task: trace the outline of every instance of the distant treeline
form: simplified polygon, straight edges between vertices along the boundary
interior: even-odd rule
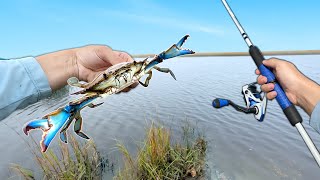
[[[263,54],[267,56],[282,55],[320,55],[320,50],[289,50],[287,51],[264,51]],[[247,52],[197,52],[195,54],[189,55],[184,55],[187,57],[198,57],[215,56],[249,56],[249,53]],[[133,55],[134,58],[144,58],[150,56],[148,57],[152,57],[156,54],[136,54],[138,55]]]

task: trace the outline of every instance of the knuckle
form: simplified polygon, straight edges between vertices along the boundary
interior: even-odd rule
[[[113,50],[109,47],[107,46],[100,45],[96,46],[96,49],[99,51],[109,51]]]
[[[274,99],[274,95],[270,92],[271,93],[267,93],[267,98],[270,100]]]
[[[259,75],[258,78],[258,83],[261,85],[265,84],[267,81],[265,76],[261,75]]]
[[[120,51],[119,50],[118,55],[121,59],[123,59],[128,62],[133,61],[133,60],[129,54],[125,52]]]
[[[99,53],[103,53],[108,52],[112,50],[110,47],[103,45],[88,45],[83,48],[85,48],[89,50],[92,50]]]
[[[266,84],[265,84],[261,85],[262,92],[263,90],[265,93],[267,89]]]

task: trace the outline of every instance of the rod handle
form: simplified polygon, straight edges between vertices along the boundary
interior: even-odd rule
[[[265,59],[259,48],[253,45],[249,47],[249,51],[250,55],[254,61],[261,73],[261,74],[267,78],[267,83],[274,83],[274,89],[277,93],[276,99],[292,126],[296,126],[294,125],[302,122],[302,119],[300,115],[295,106],[291,103],[280,85],[277,81],[274,74],[273,73],[270,69],[263,65],[262,61],[265,60]]]

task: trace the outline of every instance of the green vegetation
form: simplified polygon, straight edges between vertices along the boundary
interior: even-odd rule
[[[118,143],[117,146],[123,156],[123,166],[114,178],[116,180],[139,180],[143,179],[146,180],[151,179],[155,180],[170,179],[205,179],[205,160],[207,144],[203,136],[195,134],[195,129],[188,124],[182,128],[182,139],[176,139],[175,143],[169,130],[162,127],[156,127],[153,123],[148,130],[144,141],[138,148],[137,156],[131,155],[124,145]],[[93,141],[87,141],[81,145],[74,137],[69,134],[70,139],[68,144],[60,143],[56,152],[54,152],[52,147],[48,149],[46,153],[40,152],[38,145],[34,140],[34,146],[28,145],[34,155],[35,159],[41,170],[36,177],[34,172],[19,165],[14,165],[11,167],[18,175],[27,180],[36,179],[63,179],[67,180],[80,179],[102,179],[102,173],[106,168],[113,172],[114,168],[114,164],[109,162],[108,157],[101,157]]]
[[[136,157],[133,157],[129,152],[124,145],[120,144],[117,145],[123,156],[124,166],[115,178],[120,180],[135,179],[145,179],[143,180],[151,179],[155,180],[164,179],[204,179],[205,156],[206,152],[207,143],[202,136],[199,135],[196,137],[194,129],[189,126],[183,127],[183,143],[172,143],[172,139],[170,133],[170,131],[162,127],[156,127],[152,125],[147,132],[145,140],[142,146],[138,148],[138,152]]]
[[[102,177],[101,159],[99,154],[93,141],[92,140],[88,141],[84,144],[79,144],[77,140],[73,136],[69,135],[70,139],[68,145],[60,142],[59,147],[59,153],[54,153],[51,148],[45,153],[41,153],[38,147],[33,147],[32,152],[34,155],[36,162],[40,167],[42,172],[41,179],[63,179],[67,180],[82,179],[101,179]],[[30,170],[24,168],[19,165],[13,165],[11,168],[16,171],[19,175],[25,179],[35,179],[34,173]],[[31,147],[30,143],[28,147]]]

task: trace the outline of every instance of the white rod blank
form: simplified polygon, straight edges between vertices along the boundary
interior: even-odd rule
[[[295,126],[299,132],[304,141],[308,147],[310,151],[317,163],[320,168],[320,156],[319,152],[312,141],[307,133],[301,123],[297,123]]]
[[[237,19],[232,10],[226,1],[227,0],[222,0],[222,2],[224,5],[224,6],[232,19],[236,26],[240,32],[240,33],[244,39],[246,43],[248,46],[249,47],[253,45],[253,44],[250,39],[248,35],[246,33],[242,27],[240,23]]]

